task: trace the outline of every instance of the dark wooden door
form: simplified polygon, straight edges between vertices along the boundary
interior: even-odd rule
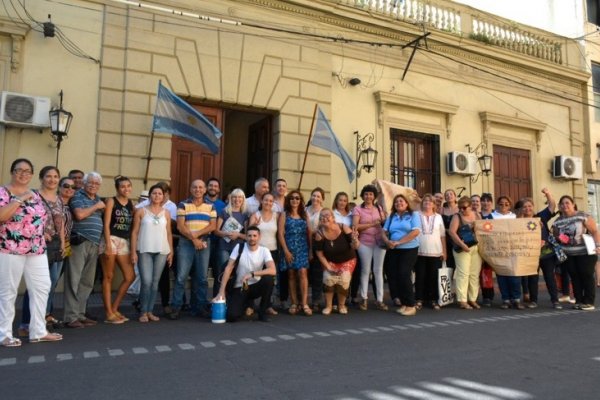
[[[421,195],[428,193],[433,193],[439,190],[439,140],[437,136],[433,135],[404,131],[392,129],[391,136],[391,158],[392,162],[391,169],[392,181],[397,184],[415,189]]]
[[[264,177],[271,181],[271,135],[271,116],[264,118],[249,126],[248,131],[246,181],[246,194],[251,195],[254,191],[254,181],[260,177]]]
[[[493,146],[494,160],[493,158],[494,167],[494,192],[493,194],[496,198],[501,195],[509,195],[515,202],[524,197],[530,197],[532,193],[531,183],[530,152],[527,150],[495,145]]]
[[[208,151],[205,147],[191,141],[176,136],[172,136],[171,169],[171,185],[172,191],[171,196],[174,201],[181,201],[189,196],[189,189],[191,182],[195,179],[202,179],[206,182],[209,177],[216,177],[222,180],[222,175],[224,136],[221,139],[221,151],[215,155]],[[218,108],[191,105],[199,111],[224,133],[224,127],[223,110]]]

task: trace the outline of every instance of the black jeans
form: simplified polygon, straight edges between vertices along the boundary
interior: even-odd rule
[[[438,257],[418,256],[415,266],[415,296],[417,301],[432,303],[438,301],[438,270],[442,264],[442,259]]]
[[[244,314],[245,308],[249,300],[260,298],[259,315],[265,315],[266,310],[269,306],[273,288],[274,281],[272,276],[261,276],[260,280],[253,284],[249,285],[247,290],[242,290],[242,288],[234,288],[231,293],[227,293],[227,321],[232,322],[236,321]],[[231,279],[235,279],[233,276]]]
[[[323,268],[315,252],[313,252],[313,258],[310,264],[308,274],[309,272],[309,281],[311,288],[311,302],[313,305],[317,305],[321,302],[323,294]]]
[[[399,298],[403,306],[411,307],[415,305],[415,295],[411,278],[417,260],[418,252],[418,248],[412,248],[410,249],[393,249],[387,250],[384,261],[384,270],[387,276],[390,295],[392,299]]]
[[[569,255],[567,259],[562,265],[566,267],[572,282],[576,303],[593,305],[595,301],[595,282],[594,278],[595,268],[595,264],[597,259],[597,255],[589,255]]]
[[[558,290],[554,273],[555,269],[555,258],[552,254],[552,256],[541,259],[540,260],[539,266],[542,271],[548,292],[552,303],[558,303]]]

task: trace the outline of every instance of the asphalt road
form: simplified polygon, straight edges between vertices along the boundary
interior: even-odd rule
[[[551,309],[548,301],[538,309],[520,311],[495,308],[476,311],[445,308],[439,312],[424,310],[414,317],[403,317],[393,312],[351,310],[349,315],[276,316],[271,323],[251,321],[219,325],[190,317],[179,320],[143,324],[133,321],[117,326],[104,324],[79,330],[62,330],[64,341],[57,343],[24,344],[21,348],[0,348],[0,399],[15,399],[303,399],[359,400],[441,399],[600,399],[600,313]]]

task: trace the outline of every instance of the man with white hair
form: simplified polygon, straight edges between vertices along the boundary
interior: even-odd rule
[[[86,304],[93,287],[97,262],[99,245],[103,230],[103,212],[105,208],[105,204],[97,194],[103,179],[98,172],[89,172],[83,178],[83,187],[73,197],[70,202],[70,206],[74,221],[70,241],[72,251],[68,268],[64,270],[65,280],[64,305],[64,321],[69,328],[81,328],[95,325],[97,322],[86,317]]]
[[[256,180],[254,186],[255,190],[254,194],[246,199],[246,213],[250,216],[256,213],[259,209],[262,199],[265,194],[269,192],[269,182],[266,178],[262,177]]]

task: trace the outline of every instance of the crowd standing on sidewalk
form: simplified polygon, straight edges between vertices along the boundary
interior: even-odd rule
[[[133,318],[143,323],[160,321],[154,310],[159,286],[164,316],[176,321],[188,309],[192,316],[209,317],[213,301],[226,301],[229,322],[257,313],[261,322],[283,311],[291,315],[348,314],[350,305],[363,312],[369,310],[369,284],[373,284],[374,309],[386,312],[392,305],[400,316],[413,316],[426,305],[439,312],[441,303],[437,286],[438,272],[443,265],[453,268],[457,306],[469,311],[494,305],[493,265],[486,264],[479,255],[474,230],[475,220],[540,217],[541,233],[539,268],[543,275],[552,307],[560,309],[565,302],[582,311],[594,310],[596,286],[600,286],[598,254],[588,254],[583,235],[590,235],[600,254],[600,233],[592,216],[579,210],[572,196],[562,196],[557,204],[547,187],[542,190],[548,205],[536,213],[532,198],[522,198],[514,204],[510,197],[501,193],[495,200],[489,192],[458,198],[452,188],[437,194],[424,194],[416,210],[404,195],[397,195],[387,210],[377,203],[378,187],[369,184],[361,189],[361,205],[350,204],[347,193],[336,193],[331,209],[325,206],[325,190],[314,187],[307,205],[300,190],[288,190],[287,181],[277,178],[272,193],[267,178],[256,179],[254,194],[247,198],[240,188],[232,190],[224,203],[218,178],[190,182],[190,197],[176,204],[169,199],[170,187],[165,181],[152,185],[145,200],[133,206],[131,179],[120,175],[114,178],[115,196],[103,200],[98,194],[104,178],[99,173],[74,170],[61,179],[59,169],[51,165],[41,169],[39,190],[30,187],[35,168],[29,160],[20,157],[11,164],[11,179],[0,190],[0,347],[19,347],[23,342],[12,334],[18,286],[23,276],[27,287],[18,334],[33,343],[58,341],[64,338],[56,329],[93,327],[98,321],[119,326]],[[504,309],[538,308],[538,274],[523,276],[495,274]],[[126,316],[119,310],[135,275],[134,264],[141,278],[140,296],[136,304],[139,314]],[[99,265],[102,270],[103,319],[90,315],[87,309]],[[64,279],[64,320],[57,319],[53,306],[53,294],[62,272]],[[115,266],[122,274],[114,299],[112,291]],[[214,277],[212,301],[208,293],[209,265]],[[390,303],[384,300],[385,281],[389,285]],[[171,272],[175,285],[169,300]],[[189,277],[191,290],[189,296],[185,295]]]

